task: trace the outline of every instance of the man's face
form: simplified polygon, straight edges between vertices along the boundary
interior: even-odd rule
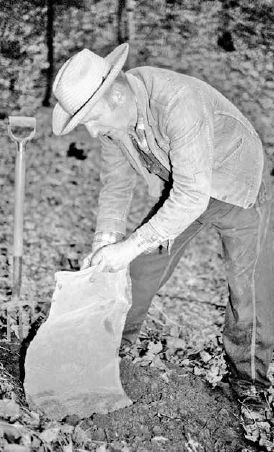
[[[80,123],[84,124],[92,137],[97,137],[99,133],[104,134],[114,134],[115,136],[115,131],[126,130],[128,125],[128,117],[126,113],[122,111],[122,109],[118,107],[113,110],[110,107],[106,99],[104,97],[99,100],[91,110],[86,115]]]

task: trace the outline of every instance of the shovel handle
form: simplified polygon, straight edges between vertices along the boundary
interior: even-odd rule
[[[36,130],[36,118],[32,117],[22,116],[9,116],[8,133],[12,140],[18,143],[22,142],[24,143],[31,140],[35,134]],[[19,136],[18,134],[19,130],[21,132]]]
[[[25,127],[35,129],[36,125],[36,120],[34,117],[20,116],[9,116],[9,123],[10,127]]]
[[[15,171],[15,193],[14,216],[14,256],[21,257],[23,253],[23,211],[24,205],[25,183],[25,152],[23,144],[19,142],[18,146],[18,150],[16,154]]]

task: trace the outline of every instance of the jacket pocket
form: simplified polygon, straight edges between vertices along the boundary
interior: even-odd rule
[[[216,162],[213,169],[217,169],[223,166],[223,167],[227,167],[227,169],[233,169],[235,165],[236,161],[240,159],[241,150],[243,146],[244,141],[243,137],[240,137],[235,143],[229,151],[229,152],[226,156],[222,158],[216,159]]]

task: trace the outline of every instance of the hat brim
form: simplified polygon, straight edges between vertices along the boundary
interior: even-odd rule
[[[67,134],[74,129],[90,110],[102,96],[110,86],[118,75],[124,65],[128,55],[129,46],[126,42],[117,47],[108,55],[105,58],[110,65],[111,69],[108,75],[102,85],[94,95],[76,114],[72,116],[63,109],[58,102],[53,109],[52,122],[53,133],[58,136]]]

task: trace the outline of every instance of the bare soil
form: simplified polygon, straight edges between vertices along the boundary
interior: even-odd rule
[[[167,451],[171,452],[208,451],[224,452],[253,451],[258,450],[251,446],[244,440],[237,403],[230,392],[228,385],[224,383],[214,389],[202,378],[194,375],[188,370],[182,367],[168,364],[164,370],[132,363],[131,358],[125,357],[121,359],[121,378],[125,391],[133,402],[131,406],[105,415],[95,414],[89,418],[81,420],[75,416],[69,416],[59,424],[64,426],[68,424],[85,432],[87,449],[81,450],[92,450],[154,452]],[[20,378],[20,348],[19,343],[8,344],[1,341],[0,351],[1,361],[4,366],[2,376],[9,379],[13,386],[13,390],[19,405],[27,410]],[[40,423],[35,430],[40,433],[47,427],[54,425],[41,416]],[[60,441],[50,443],[54,450],[63,450],[60,445]],[[35,447],[29,450],[42,450]],[[107,445],[106,449],[102,449],[102,445]]]

